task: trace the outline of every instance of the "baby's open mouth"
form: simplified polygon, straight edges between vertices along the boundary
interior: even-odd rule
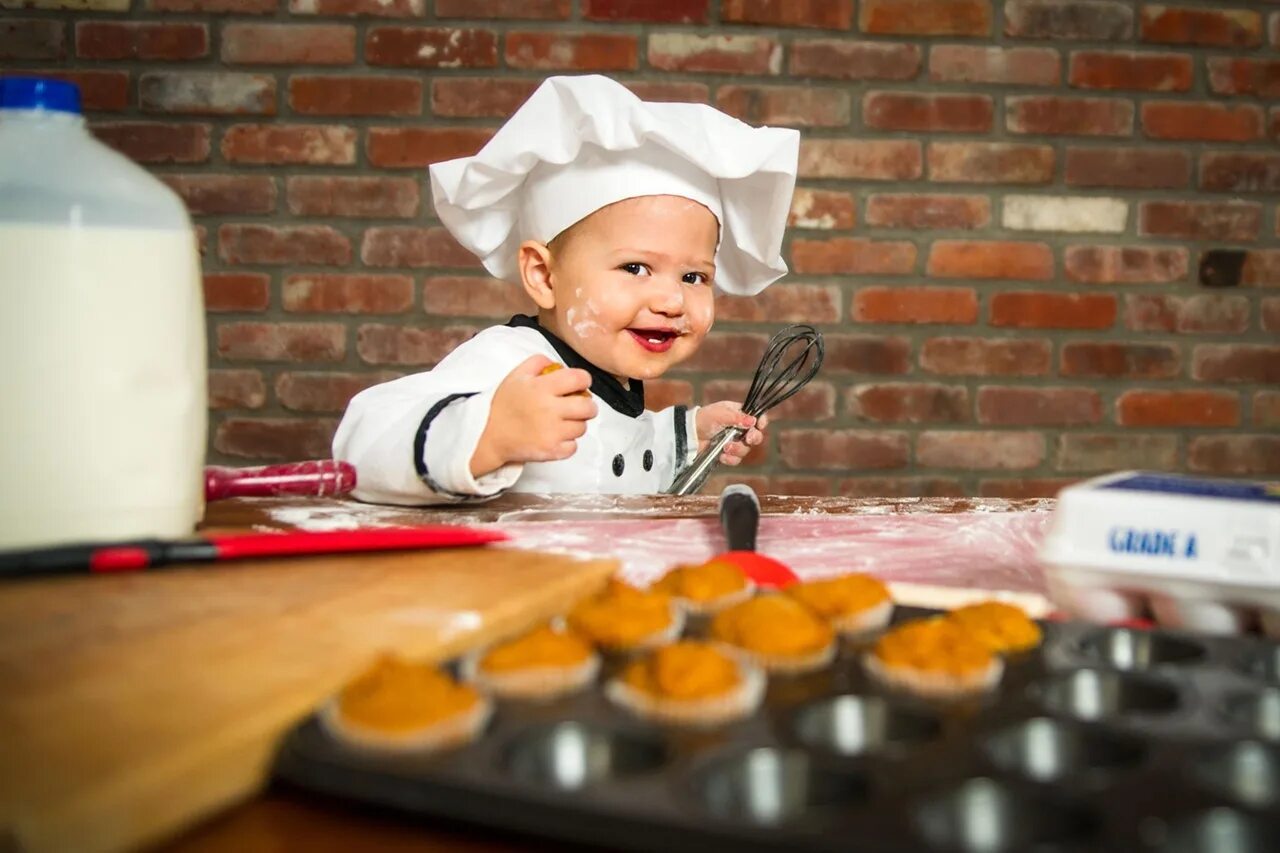
[[[640,346],[651,352],[664,352],[668,350],[679,336],[679,332],[672,329],[643,329],[629,328],[627,330]]]

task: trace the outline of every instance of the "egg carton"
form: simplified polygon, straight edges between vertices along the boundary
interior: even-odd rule
[[[1254,639],[1047,622],[1041,648],[1009,660],[1001,685],[982,697],[940,704],[891,692],[867,678],[860,661],[866,649],[846,640],[831,665],[815,674],[771,678],[763,704],[753,717],[709,730],[666,727],[640,720],[608,702],[599,686],[547,703],[501,701],[483,736],[469,745],[429,755],[373,755],[337,742],[311,717],[286,736],[274,766],[278,779],[307,790],[405,813],[564,843],[637,850],[848,851],[1205,851],[1245,853],[1280,850],[1280,645]],[[895,620],[931,614],[900,608]],[[622,664],[607,663],[604,678]]]
[[[1280,486],[1130,471],[1096,478],[1061,491],[1050,528],[1040,553],[1051,598],[1062,610],[1091,621],[1111,623],[1152,615],[1161,625],[1210,633],[1236,634],[1258,627],[1271,638],[1280,638]]]

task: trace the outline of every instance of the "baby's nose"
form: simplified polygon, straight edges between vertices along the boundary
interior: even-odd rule
[[[650,301],[650,308],[655,312],[669,316],[682,314],[684,309],[684,290],[680,281],[673,282],[661,280],[653,286]]]

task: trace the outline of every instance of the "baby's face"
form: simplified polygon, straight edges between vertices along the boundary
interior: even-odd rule
[[[655,378],[696,351],[712,325],[714,313],[712,285],[719,226],[715,216],[701,204],[677,196],[645,196],[621,201],[600,209],[574,226],[571,233],[552,243],[551,281],[556,303],[551,311],[542,313],[542,322],[593,364],[622,380]]]

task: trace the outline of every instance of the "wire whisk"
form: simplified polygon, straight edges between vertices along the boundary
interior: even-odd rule
[[[825,354],[823,336],[812,325],[800,324],[786,327],[772,338],[756,370],[743,404],[743,412],[758,418],[795,394],[816,376],[822,365]],[[698,491],[717,462],[725,447],[732,441],[744,438],[748,430],[741,427],[726,427],[711,440],[706,448],[678,475],[666,494],[687,495]]]

